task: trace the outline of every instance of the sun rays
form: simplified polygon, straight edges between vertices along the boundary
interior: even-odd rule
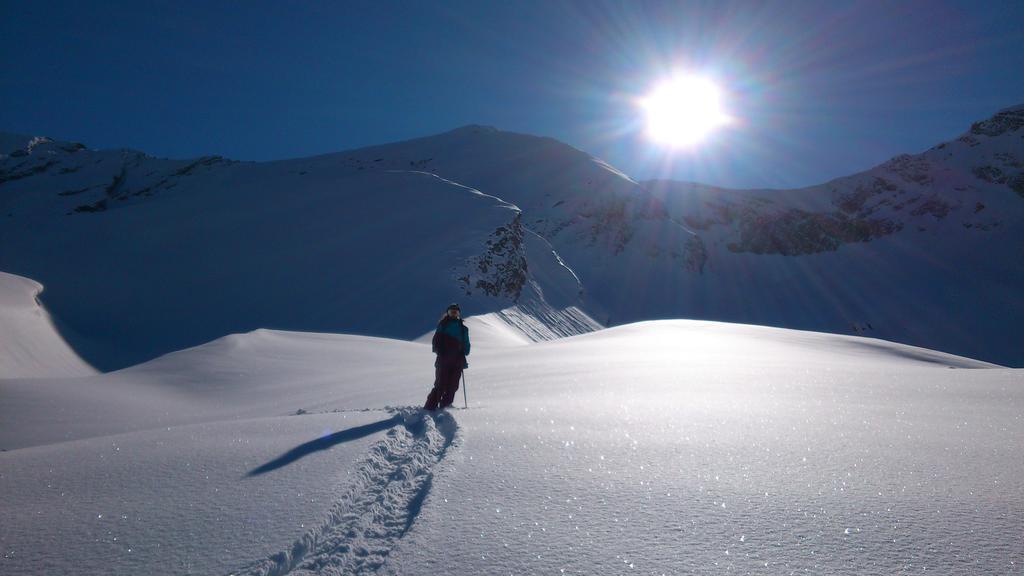
[[[723,108],[720,88],[708,78],[692,75],[678,75],[658,85],[645,97],[639,101],[639,106],[644,111],[647,136],[654,141],[675,148],[696,146],[715,130],[731,122],[731,118]]]

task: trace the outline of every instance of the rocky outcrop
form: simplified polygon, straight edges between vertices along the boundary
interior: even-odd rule
[[[899,176],[904,182],[909,184],[926,185],[933,183],[934,180],[931,173],[932,167],[929,161],[924,156],[904,154],[895,157],[881,166],[883,168],[889,170]]]
[[[508,225],[499,227],[491,233],[486,242],[487,247],[481,255],[471,258],[466,264],[464,273],[458,276],[458,280],[462,286],[465,294],[471,295],[475,292],[481,292],[492,297],[508,298],[513,301],[518,301],[528,277],[528,267],[524,245],[524,232],[521,222],[521,213],[517,213]]]
[[[588,246],[595,246],[602,242],[615,254],[621,253],[635,234],[635,227],[632,221],[633,217],[625,199],[615,198],[597,206],[586,207],[579,214],[580,221],[584,226],[582,234],[585,238]]]
[[[999,152],[989,157],[989,163],[973,167],[971,171],[975,177],[989,183],[1005,185],[1024,198],[1024,161],[1011,152]]]
[[[18,180],[46,172],[53,166],[57,164],[57,160],[51,159],[46,159],[40,162],[26,162],[18,163],[10,167],[0,166],[0,184],[7,182]]]
[[[992,137],[999,136],[1008,132],[1014,132],[1020,130],[1024,125],[1024,106],[1021,106],[1001,111],[992,117],[992,118],[972,124],[970,131],[971,134],[988,136]]]
[[[155,174],[138,175],[137,171],[149,157],[144,154],[136,152],[124,152],[120,170],[104,188],[104,196],[92,203],[80,205],[74,208],[73,213],[88,213],[106,211],[113,201],[125,202],[133,198],[151,197],[160,192],[172,189],[178,185],[180,178],[196,174],[203,169],[207,169],[220,165],[226,165],[234,162],[219,156],[206,156],[189,162],[179,168],[168,170],[159,175],[155,182],[151,177]],[[138,176],[142,183],[133,186],[128,182],[130,174]]]
[[[851,218],[841,213],[818,213],[795,209],[791,209],[779,212],[746,214],[739,223],[739,241],[728,244],[728,249],[733,252],[748,252],[759,254],[803,255],[836,250],[843,244],[854,242],[866,242],[895,232],[903,228],[899,222],[880,218]]]
[[[684,244],[682,252],[672,252],[673,258],[682,262],[684,268],[692,272],[703,273],[706,264],[708,259],[708,250],[703,240],[698,235],[692,235]]]
[[[841,192],[834,188],[832,192],[835,196],[833,203],[841,212],[852,217],[865,218],[875,213],[882,205],[892,203],[886,201],[885,195],[900,195],[905,192],[896,184],[879,175],[858,182],[852,190]]]
[[[1007,180],[1007,185],[1014,191],[1024,200],[1024,173],[1021,173]]]

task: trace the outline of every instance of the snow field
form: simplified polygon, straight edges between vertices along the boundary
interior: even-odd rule
[[[442,463],[431,497],[417,524],[395,551],[387,573],[514,574],[916,573],[925,569],[951,574],[1014,573],[1024,558],[1018,531],[1024,519],[1021,479],[1024,379],[1019,370],[960,370],[972,362],[879,341],[715,323],[661,322],[628,326],[521,349],[522,354],[484,353],[469,373],[471,410],[457,413],[463,444]]]
[[[456,428],[455,420],[447,413],[431,415],[414,407],[399,410],[392,419],[394,423],[386,438],[372,447],[370,454],[360,467],[358,476],[330,513],[327,521],[319,527],[306,533],[288,549],[259,562],[240,573],[257,575],[292,574],[331,574],[372,573],[384,565],[392,548],[413,524],[432,485],[432,466],[443,457],[455,438]]]
[[[26,380],[0,381],[0,394],[14,384],[20,392],[1,407],[0,422],[17,416],[16,426],[0,430],[0,498],[9,503],[0,533],[5,573],[70,572],[85,574],[374,574],[517,574],[918,573],[969,574],[1018,572],[1024,558],[1019,529],[1024,523],[1023,373],[937,352],[877,340],[711,322],[667,321],[640,323],[553,341],[513,345],[505,331],[487,335],[489,322],[473,322],[474,338],[506,344],[475,346],[466,375],[470,407],[432,416],[388,406],[418,406],[429,390],[432,356],[424,344],[352,336],[261,331],[229,337],[112,374],[78,380],[109,407],[80,410],[53,392],[59,380],[35,380],[46,403],[34,401]],[[133,380],[140,396],[180,401],[170,411],[180,422],[148,427],[120,403]],[[104,422],[104,427],[71,425],[77,440],[36,442],[17,431],[69,426],[61,411]]]
[[[64,379],[0,380],[0,450],[151,428],[293,414],[300,410],[316,412],[397,405],[408,400],[408,388],[429,387],[433,380],[429,348],[421,344],[358,336],[261,331],[227,336],[199,347],[172,353],[132,368],[88,378]]]
[[[226,574],[265,556],[322,522],[325,514],[344,494],[345,486],[361,473],[356,465],[384,432],[338,444],[331,449],[329,458],[307,457],[265,475],[246,476],[249,472],[308,440],[380,420],[381,412],[356,412],[217,422],[142,431],[0,452],[0,493],[4,502],[4,522],[0,523],[4,574]]]

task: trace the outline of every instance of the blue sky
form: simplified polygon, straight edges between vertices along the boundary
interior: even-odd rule
[[[920,151],[955,135],[1001,108],[1024,102],[1024,2],[934,0],[925,2],[438,2],[2,2],[0,25],[0,130],[82,141],[94,148],[131,147],[159,156],[180,157],[214,154],[245,160],[271,160],[317,154],[433,134],[471,123],[557,138],[604,159],[637,179],[665,177],[736,187],[792,187],[809,185],[862,170],[899,153]],[[708,75],[721,83],[734,123],[693,149],[672,151],[649,142],[635,101],[669,72],[685,69]]]

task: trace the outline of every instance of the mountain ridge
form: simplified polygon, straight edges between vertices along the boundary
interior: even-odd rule
[[[303,308],[277,300],[281,287],[256,296],[264,312],[221,325],[228,332],[244,332],[276,317],[272,328],[321,331],[343,331],[411,338],[425,331],[404,325],[415,322],[413,304],[393,304],[407,312],[384,320],[339,312],[346,297],[373,303],[372,293],[333,274],[336,296],[316,287],[323,264],[348,258],[360,262],[373,282],[396,281],[394,266],[431,280],[437,300],[469,299],[482,315],[522,304],[552,311],[578,309],[606,326],[672,316],[719,320],[878,337],[1008,364],[1024,365],[1014,325],[1024,319],[1024,306],[1015,295],[1024,283],[1020,262],[1024,197],[1015,187],[1024,163],[1018,105],[975,124],[963,135],[916,155],[903,154],[864,172],[795,190],[731,190],[704,185],[659,181],[637,182],[597,158],[553,139],[471,124],[438,135],[305,158],[265,162],[238,162],[215,156],[188,160],[155,159],[135,150],[92,151],[79,144],[20,137],[26,153],[0,155],[0,213],[8,224],[0,233],[3,245],[21,247],[0,251],[0,269],[37,279],[46,285],[57,315],[83,334],[100,322],[54,283],[70,282],[61,266],[77,268],[79,278],[91,272],[52,244],[42,253],[46,229],[58,237],[69,229],[93,228],[93,236],[109,237],[110,226],[84,220],[100,218],[109,223],[150,218],[151,229],[123,230],[122,242],[99,242],[110,258],[136,257],[134,267],[147,268],[130,244],[137,241],[200,260],[208,278],[224,281],[223,266],[204,253],[194,224],[215,244],[227,240],[236,254],[250,253],[247,266],[257,267],[260,250],[278,253],[261,235],[283,240],[286,234],[260,232],[284,224],[308,236],[274,264],[303,272],[294,281],[333,303],[333,321],[314,320],[316,312],[278,315],[274,307]],[[420,270],[395,251],[390,262],[357,257],[344,236],[379,219],[416,219],[385,197],[396,181],[405,181],[421,217],[437,226],[417,224],[423,239],[404,234],[375,240],[435,251],[454,244],[475,246],[439,270]],[[448,188],[505,205],[510,218],[489,228],[474,226],[476,211],[449,207],[440,191]],[[305,256],[301,247],[329,238],[336,253]],[[204,338],[180,336],[175,346],[195,345],[224,334],[200,329]],[[172,213],[189,238],[185,252],[175,245],[180,229],[166,221]],[[161,304],[122,294],[122,298],[154,313]],[[187,298],[162,291],[182,313],[188,317]],[[83,247],[78,257],[109,268],[100,255]],[[166,346],[135,355],[134,362],[169,350]],[[343,220],[342,213],[364,209],[363,220]],[[261,205],[262,223],[241,216]],[[444,239],[431,235],[435,229],[456,233]],[[137,272],[117,271],[131,285]],[[153,229],[162,231],[161,241],[146,240]],[[322,223],[311,228],[303,223],[306,216]],[[98,241],[78,235],[85,247]],[[230,251],[214,249],[228,263]],[[254,281],[266,272],[246,271]],[[193,282],[178,281],[188,294]],[[104,292],[96,281],[92,294]]]

